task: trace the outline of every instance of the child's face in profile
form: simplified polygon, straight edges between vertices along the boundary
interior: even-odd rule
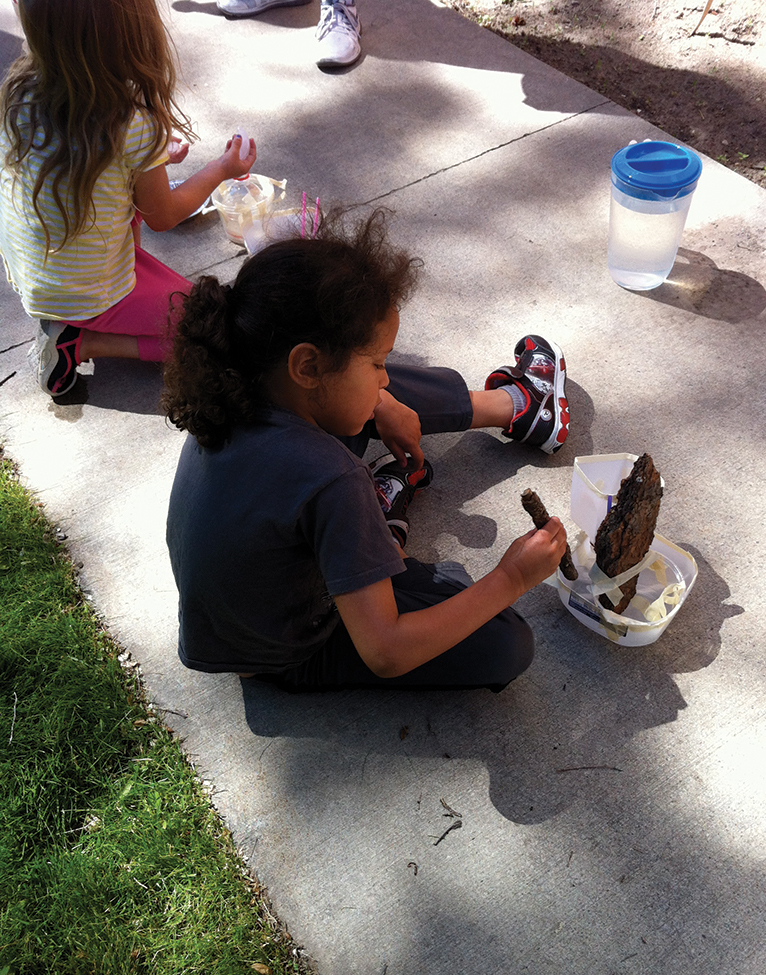
[[[387,386],[389,381],[385,366],[386,358],[393,348],[399,326],[399,312],[393,306],[377,327],[372,342],[366,347],[353,353],[345,368],[339,372],[326,374],[322,384],[321,401],[315,408],[314,418],[323,429],[336,436],[352,436],[358,434],[372,415],[380,400],[380,391]]]

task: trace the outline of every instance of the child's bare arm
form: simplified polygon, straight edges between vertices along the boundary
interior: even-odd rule
[[[424,465],[424,457],[420,444],[421,430],[419,417],[416,412],[398,401],[386,389],[380,391],[381,402],[373,413],[378,434],[381,439],[402,466],[406,466],[408,452],[419,467]]]
[[[384,580],[355,592],[335,597],[338,610],[359,654],[370,669],[381,678],[399,676],[436,657],[470,635],[526,592],[553,573],[564,551],[567,536],[558,518],[553,518],[541,529],[532,531],[514,541],[496,568],[472,586],[439,604],[419,611],[399,614],[390,580]]]
[[[134,189],[134,204],[149,227],[157,232],[171,229],[201,206],[210,194],[222,181],[248,173],[256,158],[256,149],[254,141],[250,139],[250,151],[243,161],[239,154],[241,138],[236,137],[227,143],[226,151],[217,159],[213,160],[174,189],[170,188],[165,165],[160,165],[137,176]]]

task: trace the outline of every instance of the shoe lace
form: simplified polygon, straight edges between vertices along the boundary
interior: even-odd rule
[[[331,30],[337,29],[358,36],[358,28],[345,3],[336,3],[334,4],[322,4],[320,20],[317,30],[317,36],[320,40]]]

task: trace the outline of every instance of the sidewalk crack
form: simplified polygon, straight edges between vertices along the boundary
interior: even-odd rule
[[[0,355],[5,353],[26,345],[33,341],[33,338],[29,338],[23,341],[12,345],[0,350]]]
[[[587,114],[611,102],[608,98],[599,103],[565,118],[559,119],[545,126],[523,134],[498,145],[490,147],[480,152],[417,178],[367,200],[360,205],[370,205],[378,202],[401,191],[466,164],[532,136],[536,135],[556,126],[563,124],[582,115]]]

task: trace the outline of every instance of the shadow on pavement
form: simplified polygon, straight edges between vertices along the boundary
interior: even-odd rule
[[[82,415],[82,406],[87,405],[93,408],[147,415],[162,415],[160,400],[163,384],[161,367],[158,363],[119,359],[99,359],[88,374],[80,374],[75,386],[66,394],[51,401],[49,409],[57,419],[73,422]]]
[[[529,35],[508,39],[520,49],[596,91],[608,90],[610,99],[630,111],[642,113],[647,120],[675,137],[714,157],[719,153],[723,138],[742,151],[755,153],[762,142],[766,108],[757,95],[762,89],[752,82],[755,71],[744,63],[737,69],[718,74],[656,65],[605,45],[584,44],[565,39],[557,40]],[[543,110],[552,108],[549,96],[555,92],[555,87],[528,90],[525,79],[526,103]],[[657,106],[669,105],[668,92],[672,93],[673,104],[667,118]]]
[[[556,592],[539,586],[519,608],[535,629],[538,653],[529,671],[498,696],[487,691],[455,692],[350,691],[294,696],[255,681],[241,681],[246,723],[257,738],[310,739],[324,744],[307,750],[306,766],[300,758],[282,772],[285,790],[297,802],[308,802],[306,780],[319,776],[330,780],[347,774],[350,753],[356,753],[362,779],[373,755],[405,757],[426,778],[452,761],[477,761],[487,769],[489,798],[502,817],[519,824],[541,823],[558,815],[576,801],[607,806],[615,777],[650,774],[651,761],[641,740],[643,731],[674,722],[687,705],[672,675],[706,668],[718,656],[724,620],[744,612],[742,607],[725,604],[730,589],[697,550],[692,549],[701,572],[685,608],[656,644],[635,648],[618,647],[583,627],[560,606]]]
[[[711,258],[699,251],[680,247],[676,261],[668,280],[654,290],[644,293],[648,298],[677,307],[709,319],[735,323],[758,317],[766,307],[766,290],[760,282],[739,271],[719,268]]]
[[[4,75],[11,63],[22,54],[23,45],[20,38],[6,31],[0,30],[0,75]]]

